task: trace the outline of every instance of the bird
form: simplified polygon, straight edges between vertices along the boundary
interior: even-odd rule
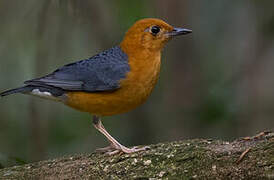
[[[89,58],[64,65],[51,73],[41,77],[25,81],[23,86],[5,91],[0,94],[1,97],[16,93],[20,93],[60,102],[79,111],[90,113],[92,116],[92,123],[94,127],[106,137],[110,144],[109,146],[97,149],[97,151],[113,155],[119,153],[133,153],[147,150],[149,147],[135,147],[129,148],[121,144],[113,137],[108,132],[104,127],[101,120],[102,117],[115,115],[125,113],[134,109],[145,102],[154,88],[159,77],[161,62],[161,53],[166,43],[174,37],[191,33],[190,29],[174,27],[170,25],[163,20],[155,18],[145,18],[137,21],[129,28],[120,44],[116,45]]]

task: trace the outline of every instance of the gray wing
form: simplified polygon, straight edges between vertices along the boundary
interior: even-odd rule
[[[119,82],[126,77],[126,74],[130,69],[128,62],[128,58],[126,54],[122,51],[120,47],[117,46],[102,52],[88,59],[79,61],[74,63],[68,64],[58,69],[52,73],[43,77],[31,80],[24,82],[28,85],[43,86],[51,86],[55,87],[60,88],[67,91],[84,91],[88,92],[105,91],[110,91],[118,89],[120,86]]]

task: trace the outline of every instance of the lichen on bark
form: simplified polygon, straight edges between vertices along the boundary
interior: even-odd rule
[[[246,139],[239,139],[232,142],[226,142],[218,140],[197,139],[163,143],[151,145],[148,151],[131,154],[126,154],[110,156],[97,153],[75,155],[23,165],[0,169],[0,178],[7,179],[152,179],[231,179],[274,179],[274,133],[268,132],[260,136],[256,136]]]

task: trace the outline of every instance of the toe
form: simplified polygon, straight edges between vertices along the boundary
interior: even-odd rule
[[[119,153],[121,153],[121,151],[119,150],[113,150],[115,151],[107,152],[106,153],[106,154],[112,156],[110,155],[115,155]]]
[[[99,152],[103,152],[101,153],[112,151],[116,149],[111,146],[107,146],[107,147],[95,149],[97,150],[94,151]]]

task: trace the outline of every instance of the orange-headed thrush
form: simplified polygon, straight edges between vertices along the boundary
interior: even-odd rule
[[[24,86],[0,93],[1,97],[15,93],[23,93],[61,102],[75,109],[93,114],[93,125],[98,130],[109,140],[110,146],[98,150],[110,154],[114,154],[119,152],[130,153],[145,150],[145,148],[128,148],[122,145],[107,132],[101,122],[100,117],[113,115],[127,112],[144,103],[147,98],[151,93],[157,81],[159,75],[161,60],[161,52],[165,44],[172,38],[176,36],[191,33],[191,30],[182,28],[175,28],[160,19],[147,18],[137,21],[126,33],[123,40],[120,44],[102,52],[90,58],[72,63],[66,65],[45,76],[30,80],[24,82]]]

